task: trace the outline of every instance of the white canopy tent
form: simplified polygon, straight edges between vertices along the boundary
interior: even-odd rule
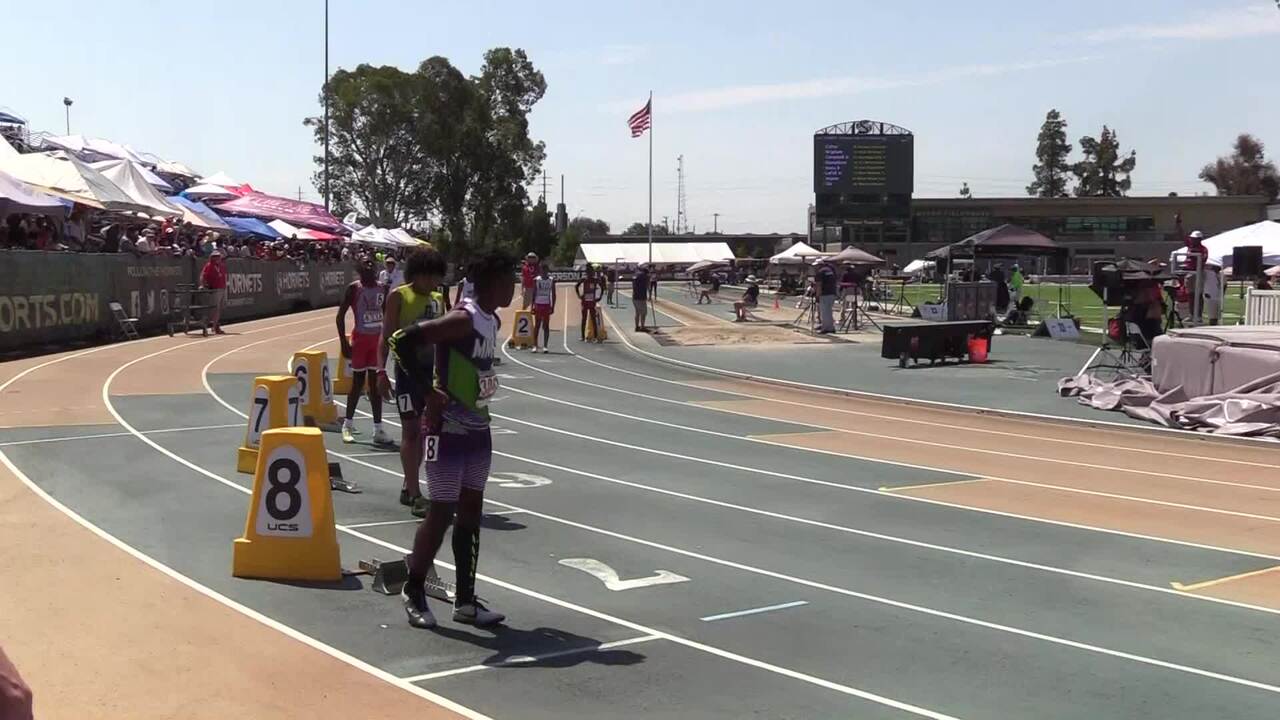
[[[0,217],[16,212],[27,213],[38,213],[62,216],[66,214],[67,206],[55,196],[43,192],[3,172],[0,172]]]
[[[1231,267],[1233,260],[1233,251],[1235,247],[1258,246],[1262,247],[1264,265],[1280,265],[1280,223],[1267,220],[1237,228],[1218,234],[1203,241],[1203,245],[1208,253],[1206,262],[1225,268]],[[1186,257],[1186,249],[1182,248],[1174,251],[1171,257],[1171,263],[1179,263]]]
[[[92,207],[112,211],[150,213],[154,208],[137,202],[123,190],[96,170],[66,151],[5,155],[0,153],[0,169],[18,179],[46,192]]]
[[[826,254],[813,248],[803,241],[798,241],[786,249],[771,257],[768,262],[772,265],[787,264],[804,264]]]
[[[706,260],[732,260],[734,256],[727,243],[722,242],[674,242],[652,243],[652,260],[654,264],[673,265],[687,265]],[[649,262],[649,245],[645,243],[583,243],[579,247],[574,264],[578,266],[589,264],[616,264],[634,265]]]
[[[348,242],[387,249],[393,249],[405,246],[389,231],[371,225],[352,233]]]
[[[238,187],[245,184],[221,171],[210,176],[198,179],[201,184],[206,184],[225,187]]]
[[[183,191],[183,196],[196,200],[215,199],[233,199],[239,196],[222,186],[208,183],[202,183],[194,186]]]
[[[105,139],[74,134],[70,135],[48,137],[43,140],[44,144],[76,153],[83,153],[87,156],[100,156],[128,160],[141,163],[145,160],[124,146]]]
[[[131,164],[150,186],[166,191],[172,194],[173,189],[172,185],[146,167],[145,165],[127,160],[116,159],[90,163],[90,166],[106,175],[110,176],[107,170],[115,167],[120,164]]]
[[[126,160],[118,160],[95,164],[100,172],[139,205],[145,207],[144,214],[150,216],[179,217],[184,215],[182,209],[168,202],[149,182],[142,172],[142,165]]]

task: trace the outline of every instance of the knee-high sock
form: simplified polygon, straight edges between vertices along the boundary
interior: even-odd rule
[[[476,568],[478,560],[479,534],[480,530],[478,526],[470,527],[455,525],[452,535],[452,545],[456,568],[456,604],[461,605],[473,602],[475,597],[475,584]]]

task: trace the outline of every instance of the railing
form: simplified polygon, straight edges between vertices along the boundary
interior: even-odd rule
[[[1244,318],[1244,325],[1280,325],[1280,291],[1249,289],[1246,299]]]

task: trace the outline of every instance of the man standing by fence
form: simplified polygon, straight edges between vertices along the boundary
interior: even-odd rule
[[[835,269],[829,261],[824,259],[819,261],[816,272],[817,278],[817,287],[820,304],[820,325],[819,332],[825,334],[835,332],[835,323],[833,310],[837,295],[837,281]]]
[[[221,249],[213,249],[209,260],[202,270],[200,278],[200,287],[211,291],[209,301],[211,307],[210,316],[210,324],[215,334],[226,334],[220,327],[221,310],[225,302],[227,277],[227,271]]]
[[[650,285],[648,266],[644,264],[639,264],[632,281],[632,303],[634,307],[635,332],[646,332],[646,316]]]

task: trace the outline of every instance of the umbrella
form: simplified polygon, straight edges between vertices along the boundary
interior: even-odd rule
[[[884,264],[885,260],[855,247],[848,247],[828,259],[831,263],[845,265],[875,265]]]

